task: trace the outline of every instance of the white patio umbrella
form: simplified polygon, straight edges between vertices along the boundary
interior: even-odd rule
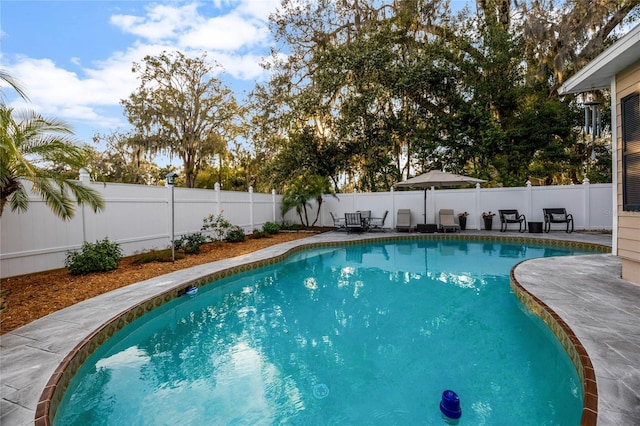
[[[433,187],[462,186],[486,182],[485,180],[436,170],[433,170],[428,172],[401,182],[396,183],[396,187],[407,188],[424,188],[424,223],[426,224],[426,206],[427,188]]]

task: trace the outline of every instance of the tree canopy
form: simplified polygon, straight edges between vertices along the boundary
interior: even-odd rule
[[[244,113],[236,102],[231,90],[213,75],[219,66],[207,60],[206,53],[197,58],[190,58],[180,52],[164,53],[157,56],[146,56],[143,63],[134,63],[133,72],[139,74],[140,85],[129,97],[121,102],[125,110],[125,115],[136,130],[131,142],[153,154],[160,153],[179,157],[183,162],[183,170],[186,187],[194,187],[198,173],[205,164],[207,159],[212,159],[215,154],[223,150],[227,143],[238,135],[241,129],[240,119]]]
[[[635,20],[639,1],[524,1],[494,0],[476,1],[476,9],[452,10],[448,1],[301,0],[284,0],[279,10],[271,16],[272,31],[280,45],[267,65],[273,76],[253,92],[253,106],[258,113],[253,119],[253,138],[256,148],[265,158],[264,170],[275,187],[310,172],[331,179],[336,189],[387,190],[394,182],[431,169],[442,169],[484,178],[494,185],[523,185],[526,180],[535,179],[544,182],[582,179],[594,165],[589,153],[596,151],[580,133],[583,114],[574,96],[558,97],[557,88],[570,75],[614,40],[617,25]],[[607,179],[600,162],[597,176]],[[600,143],[599,155],[606,160],[607,154]]]

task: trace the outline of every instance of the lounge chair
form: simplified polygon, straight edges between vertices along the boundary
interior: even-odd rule
[[[331,217],[333,221],[334,226],[339,230],[346,230],[345,222],[345,218],[340,218],[336,216],[333,212],[330,212]]]
[[[573,232],[574,228],[573,218],[572,214],[567,214],[567,213],[565,208],[543,208],[544,220],[544,232],[547,233],[551,230],[551,223],[566,223],[566,232],[569,233]]]
[[[454,213],[453,209],[440,209],[439,214],[440,229],[445,233],[449,230],[456,232],[460,230],[460,225],[455,222],[454,217]]]
[[[410,209],[398,209],[397,213],[396,228],[397,231],[406,231],[410,232],[412,230],[411,221],[411,213]]]
[[[508,223],[519,223],[519,232],[522,233],[527,230],[527,224],[526,220],[525,215],[519,213],[517,209],[512,209],[510,210],[499,210],[499,215],[501,226],[500,232],[506,232]]]
[[[374,230],[379,230],[383,232],[384,232],[384,226],[386,218],[388,214],[388,211],[385,211],[382,218],[379,218],[373,217],[369,219],[369,230],[373,231]]]
[[[345,226],[348,233],[353,232],[362,232],[364,229],[361,214],[358,212],[354,213],[345,213]]]

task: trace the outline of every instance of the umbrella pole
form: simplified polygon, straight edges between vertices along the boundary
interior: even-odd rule
[[[427,190],[425,187],[424,192],[424,223],[426,226],[427,205]]]

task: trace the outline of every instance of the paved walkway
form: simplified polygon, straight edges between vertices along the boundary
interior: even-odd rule
[[[516,276],[521,285],[544,301],[566,321],[586,347],[596,370],[599,399],[599,425],[623,425],[640,424],[640,332],[637,326],[640,318],[640,287],[620,279],[620,260],[611,255],[590,255],[577,257],[536,259],[522,263],[516,270]],[[331,242],[395,236],[394,232],[361,235],[332,232],[267,248],[255,253],[195,267],[137,283],[77,304],[15,330],[0,337],[0,424],[18,426],[33,424],[39,399],[45,386],[59,364],[79,342],[117,313],[172,288],[178,288],[190,280],[251,261],[267,259],[281,254],[300,244],[311,242]],[[610,236],[601,234],[553,232],[549,234],[527,234],[478,231],[464,231],[463,235],[503,236],[576,241],[611,246]]]
[[[621,280],[621,260],[613,255],[588,255],[576,257],[555,257],[530,260],[522,263],[515,270],[515,277],[519,283],[557,313],[569,326],[585,348],[593,365],[596,376],[598,399],[598,425],[640,425],[640,330],[638,326],[640,319],[640,286]]]

